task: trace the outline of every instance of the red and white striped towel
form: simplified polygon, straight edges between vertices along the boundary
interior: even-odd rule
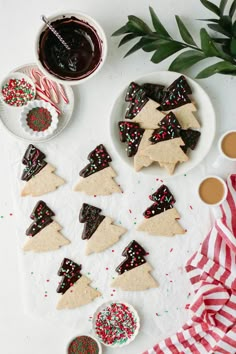
[[[218,354],[236,354],[236,175],[234,174],[227,179],[228,193],[226,201],[220,206],[222,216],[214,221],[214,225],[204,241],[199,251],[196,252],[187,263],[186,268],[195,292],[195,298],[190,308],[193,312],[193,317],[174,335],[164,340],[142,354],[203,354],[207,353]]]

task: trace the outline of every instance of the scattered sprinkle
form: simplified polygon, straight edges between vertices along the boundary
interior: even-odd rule
[[[189,206],[192,211],[193,207],[190,205],[191,206]]]
[[[170,254],[173,250],[173,249],[172,247],[170,250]]]
[[[130,209],[129,208],[129,213],[132,214],[132,210]]]
[[[113,249],[110,251],[115,252],[115,250]]]
[[[107,267],[104,269],[109,270],[109,268]]]
[[[191,304],[186,304],[185,307],[185,309],[189,309],[190,305]]]

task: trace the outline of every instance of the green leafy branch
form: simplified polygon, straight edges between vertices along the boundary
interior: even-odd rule
[[[230,75],[236,75],[236,21],[233,21],[234,14],[236,14],[236,0],[233,0],[226,15],[225,10],[228,5],[228,0],[221,0],[218,6],[207,0],[200,0],[202,4],[216,16],[215,18],[205,19],[200,21],[206,21],[209,28],[215,32],[212,37],[205,28],[201,28],[200,33],[200,46],[198,46],[184,23],[179,16],[175,16],[179,32],[183,42],[174,39],[163,25],[156,14],[152,7],[149,7],[153,28],[152,29],[141,19],[133,15],[128,16],[128,22],[114,33],[113,36],[123,36],[119,44],[119,47],[133,40],[138,39],[138,41],[130,48],[125,57],[141,49],[146,52],[154,52],[151,58],[152,62],[157,64],[176,53],[181,52],[171,63],[169,70],[180,72],[209,57],[215,57],[221,59],[216,63],[207,67],[198,74],[196,78],[205,78],[218,73]]]

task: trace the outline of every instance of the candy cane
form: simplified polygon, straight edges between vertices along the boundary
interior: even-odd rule
[[[60,84],[58,85],[59,93],[60,93],[62,97],[65,102],[66,103],[67,103],[68,105],[69,101],[65,92],[64,87]]]
[[[61,96],[66,104],[70,103],[69,102],[65,92],[64,88],[60,83],[59,85],[42,74],[42,72],[38,70],[33,68],[31,71],[31,75],[34,82],[40,92],[40,97],[41,95],[45,98],[41,98],[45,100],[47,96],[49,102],[54,104],[54,106],[58,108],[55,104],[55,103],[59,103],[60,97]]]
[[[45,93],[38,84],[35,84],[37,95],[39,98],[45,101],[50,103],[56,110],[58,114],[61,114],[61,112],[57,106],[55,104]]]

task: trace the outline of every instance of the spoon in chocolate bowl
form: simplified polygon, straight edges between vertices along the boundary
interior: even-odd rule
[[[45,15],[41,15],[41,18],[42,20],[52,32],[58,39],[63,45],[67,50],[68,50],[72,49],[70,47],[62,37],[57,31],[50,23],[46,17]]]

